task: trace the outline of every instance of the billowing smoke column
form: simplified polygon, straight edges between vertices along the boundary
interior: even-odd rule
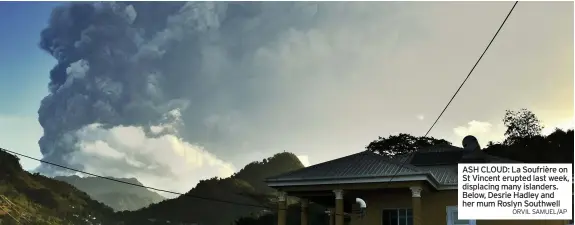
[[[124,3],[103,2],[99,3],[73,3],[54,9],[47,28],[41,32],[41,47],[59,61],[50,73],[49,95],[42,100],[39,112],[39,120],[45,132],[39,143],[45,160],[106,175],[173,177],[187,176],[203,168],[214,175],[228,175],[234,171],[233,166],[220,159],[224,151],[231,151],[256,140],[274,142],[269,138],[260,138],[253,135],[275,132],[280,136],[281,127],[295,123],[286,122],[288,118],[298,118],[298,113],[287,113],[286,109],[301,107],[316,108],[316,104],[303,105],[294,99],[304,98],[313,91],[329,94],[328,90],[342,90],[354,80],[345,80],[338,85],[327,86],[330,77],[345,78],[342,74],[354,74],[373,63],[377,53],[391,44],[378,33],[387,26],[382,17],[394,5],[331,3],[295,3],[247,2],[239,3],[217,2],[138,2]],[[365,43],[374,49],[362,52],[366,57],[359,57],[357,47],[349,43]],[[51,175],[64,171],[43,164],[38,170]],[[299,95],[289,99],[285,99],[285,93],[298,91]],[[277,119],[264,116],[263,112],[283,118]],[[329,46],[342,46],[346,48],[336,51]],[[320,114],[306,118],[312,122]],[[365,30],[362,36],[352,34]],[[363,89],[369,88],[362,84],[357,84]]]
[[[267,41],[273,39],[273,33],[256,36],[249,29],[250,23],[257,23],[265,3],[182,2],[172,3],[74,3],[54,9],[47,28],[41,32],[41,47],[59,61],[50,73],[49,95],[42,100],[39,112],[39,120],[44,130],[44,135],[39,142],[44,158],[48,161],[86,170],[93,161],[101,161],[100,166],[117,170],[126,173],[142,170],[159,176],[172,173],[168,167],[157,162],[157,155],[145,153],[141,145],[127,155],[123,137],[137,126],[143,131],[132,130],[140,138],[163,138],[167,135],[176,141],[182,136],[186,136],[197,142],[209,142],[209,136],[215,137],[223,135],[208,135],[206,124],[218,119],[218,111],[226,113],[247,105],[238,105],[236,100],[249,97],[250,93],[244,72],[240,70],[244,55],[251,54]],[[234,168],[193,145],[214,164],[219,163],[225,174]],[[276,13],[296,5],[268,6],[267,13]],[[50,174],[64,172],[48,165],[43,165],[37,170]],[[239,89],[231,96],[217,91],[222,88],[235,87]],[[199,124],[201,131],[185,130],[184,123],[191,127]],[[317,6],[311,5],[312,10],[308,15],[309,19],[313,18]],[[157,146],[156,152],[166,151],[164,146]],[[268,32],[274,30],[273,24],[268,24]],[[184,130],[187,135],[180,135],[177,130]],[[231,70],[235,70],[235,74],[228,74]],[[111,163],[114,158],[119,163]],[[96,171],[104,168],[91,168]],[[290,22],[304,24],[300,21]],[[122,128],[125,133],[119,133]]]
[[[163,115],[172,110],[183,110],[187,101],[177,101],[172,93],[162,92],[168,81],[162,67],[155,66],[162,63],[166,53],[182,34],[184,30],[183,23],[171,30],[166,28],[170,23],[179,23],[177,13],[183,4],[162,4],[155,14],[138,16],[137,8],[132,5],[109,3],[88,4],[80,3],[54,9],[49,26],[42,32],[41,47],[57,59],[58,63],[50,73],[50,95],[43,99],[39,112],[39,120],[44,129],[44,135],[39,142],[44,158],[57,163],[68,164],[67,156],[76,150],[78,141],[74,132],[89,124],[98,123],[104,126],[131,125],[147,125],[159,122]],[[217,25],[218,18],[211,22],[208,17],[198,28]],[[171,21],[167,20],[170,14],[175,14]],[[142,8],[151,8],[146,4],[141,4]],[[207,12],[214,17],[217,13]]]

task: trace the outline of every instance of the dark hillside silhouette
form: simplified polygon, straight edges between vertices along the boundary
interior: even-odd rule
[[[51,224],[74,225],[84,225],[96,223],[110,224],[114,224],[115,219],[112,209],[103,204],[91,199],[87,194],[64,182],[59,181],[37,174],[31,174],[23,170],[19,162],[19,158],[0,149],[0,206],[2,210],[0,214],[0,224],[24,224],[47,225]]]
[[[125,216],[127,224],[153,224],[150,220],[159,221],[163,225],[166,221],[205,224],[230,224],[242,217],[257,217],[264,215],[267,207],[274,208],[273,203],[275,194],[273,189],[269,188],[264,182],[264,178],[298,169],[303,168],[303,165],[295,155],[291,153],[284,152],[275,155],[260,162],[254,162],[247,165],[237,173],[230,177],[225,179],[215,178],[200,181],[195,188],[191,189],[186,195],[199,196],[214,199],[219,199],[235,203],[240,203],[245,205],[233,204],[202,199],[185,196],[181,196],[174,199],[169,199],[134,212],[122,212],[121,215]],[[259,207],[254,207],[250,205],[261,206]]]

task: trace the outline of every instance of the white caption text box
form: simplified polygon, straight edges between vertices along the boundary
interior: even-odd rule
[[[458,218],[466,220],[571,220],[573,213],[573,177],[572,164],[458,164]]]

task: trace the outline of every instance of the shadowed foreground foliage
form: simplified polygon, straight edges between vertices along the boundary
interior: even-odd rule
[[[377,140],[372,141],[366,148],[368,150],[382,155],[391,156],[396,155],[407,154],[412,153],[422,148],[430,147],[436,145],[451,145],[450,142],[443,139],[438,139],[431,137],[416,137],[409,134],[401,133],[397,135],[391,135],[386,138],[380,136]]]
[[[505,135],[506,139],[499,143],[490,142],[484,151],[492,155],[508,158],[528,163],[573,163],[574,149],[574,134],[573,130],[564,130],[558,129],[546,136],[541,134],[543,127],[535,114],[525,109],[517,111],[507,110],[503,121],[507,128]]]
[[[17,224],[27,224],[42,225],[55,224],[62,225],[115,224],[114,214],[111,208],[90,198],[87,194],[64,182],[59,181],[37,174],[31,174],[23,170],[17,157],[6,152],[0,150],[0,224],[6,225]]]
[[[558,129],[546,136],[540,135],[530,137],[516,138],[513,142],[491,143],[483,150],[489,154],[516,160],[528,163],[573,163],[574,149],[574,130],[568,130],[566,131]]]

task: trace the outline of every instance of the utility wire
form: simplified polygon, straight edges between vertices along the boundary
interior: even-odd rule
[[[247,206],[254,207],[269,209],[269,207],[259,205],[243,203],[213,198],[206,197],[190,194],[185,194],[168,190],[156,188],[128,182],[120,180],[91,173],[77,169],[72,168],[54,163],[43,160],[33,157],[12,151],[0,147],[0,151],[4,151],[11,154],[18,156],[24,157],[30,159],[54,166],[62,168],[84,174],[116,182],[125,184],[157,191],[167,193],[174,194],[182,196],[211,201],[231,204]]]
[[[456,96],[466,82],[467,81],[474,70],[489,48],[499,33],[510,16],[514,9],[518,3],[516,0],[512,7],[503,21],[487,46],[470,71],[466,77],[449,101],[435,121],[425,134],[424,137],[426,137],[434,127]]]
[[[427,137],[428,135],[437,123],[442,116],[446,110],[450,105],[463,86],[469,78],[472,73],[479,63],[502,29],[508,19],[518,3],[516,0],[515,2],[504,19],[494,35],[488,44],[485,49],[471,69],[461,84],[448,102],[432,125],[427,131],[423,137]],[[390,178],[390,183],[396,175],[400,172],[408,161],[409,157],[406,158],[400,165],[395,174]],[[409,153],[410,157],[413,153]]]
[[[26,155],[12,151],[0,147],[0,150],[11,154],[23,157],[43,163],[62,168],[84,174],[116,182],[157,191],[167,193],[174,194],[186,197],[230,204],[244,206],[254,207],[266,209],[271,210],[277,210],[261,205],[249,204],[213,198],[206,197],[190,194],[184,194],[177,192],[141,185],[128,182],[87,172],[50,162]],[[497,31],[485,49],[468,74],[464,80],[442,111],[435,121],[429,129],[424,136],[425,137],[427,136],[442,116],[453,100],[470,76],[491,45],[501,30],[504,25],[516,6],[519,1],[516,1],[505,18]],[[390,181],[396,176],[405,165],[408,160],[405,160],[395,174],[391,177]]]
[[[128,185],[145,188],[157,191],[166,193],[175,194],[181,196],[210,201],[224,203],[241,206],[245,206],[266,209],[270,211],[281,211],[281,209],[273,208],[262,205],[258,205],[238,202],[201,196],[190,194],[185,194],[173,191],[137,184],[132,183],[100,175],[95,174],[81,170],[72,168],[40,159],[23,154],[6,149],[0,147],[0,150],[13,155],[22,157],[37,161],[54,166],[69,170],[88,175]],[[284,211],[288,211],[288,208],[282,210]],[[336,216],[340,214],[335,213]]]

